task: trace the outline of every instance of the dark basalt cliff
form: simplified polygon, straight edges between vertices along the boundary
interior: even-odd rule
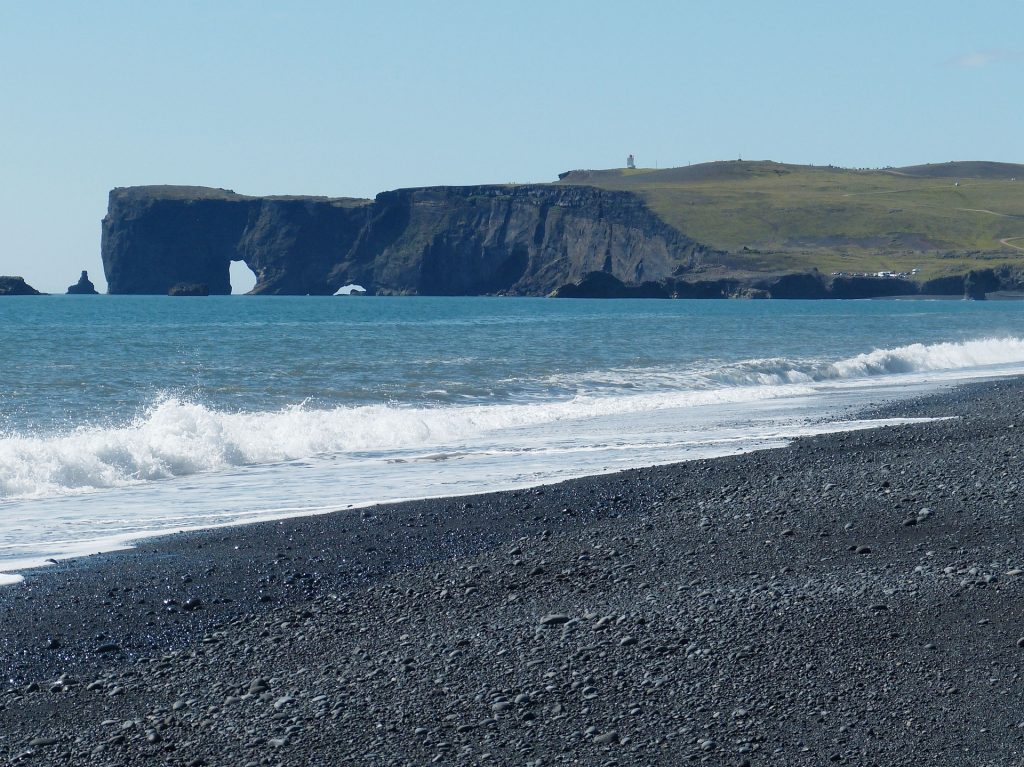
[[[348,284],[359,284],[371,294],[466,295],[493,294],[544,295],[593,271],[604,272],[630,284],[664,279],[679,271],[696,267],[712,252],[661,221],[635,194],[587,187],[530,185],[416,188],[381,193],[373,200],[291,197],[248,197],[228,191],[196,187],[133,187],[112,190],[103,226],[102,257],[110,293],[165,294],[178,283],[203,283],[213,295],[230,293],[229,262],[244,261],[258,277],[253,294],[329,295]]]
[[[985,300],[987,293],[1003,289],[1020,291],[1020,281],[1012,272],[999,276],[991,269],[973,270],[966,274],[932,280],[920,284],[900,277],[852,276],[827,277],[818,271],[785,274],[767,277],[730,277],[690,280],[677,276],[631,286],[606,273],[594,272],[575,282],[561,286],[550,294],[557,298],[666,298],[715,299],[735,298],[758,299],[865,299],[904,296],[962,296],[968,299]]]
[[[88,277],[88,272],[83,270],[77,283],[68,287],[66,293],[69,295],[97,295],[94,285]]]
[[[26,283],[22,277],[18,276],[0,276],[0,296],[40,295],[41,293]]]

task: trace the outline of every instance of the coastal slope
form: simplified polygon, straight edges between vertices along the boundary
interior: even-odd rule
[[[635,192],[668,224],[724,255],[716,263],[726,272],[809,271],[857,273],[916,272],[917,279],[931,279],[985,268],[1011,270],[1024,264],[1024,165],[993,162],[951,162],[899,168],[860,169],[757,161],[735,160],[664,169],[649,168],[576,171],[563,174],[559,183]]]

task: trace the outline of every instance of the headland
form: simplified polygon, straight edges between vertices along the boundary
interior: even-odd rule
[[[735,160],[658,170],[639,168],[566,172],[555,183],[420,187],[383,192],[371,199],[284,196],[250,197],[230,190],[179,186],[114,188],[103,224],[102,256],[110,293],[165,294],[178,283],[205,284],[213,295],[230,293],[230,264],[243,261],[257,277],[253,294],[331,295],[348,285],[361,285],[370,295],[571,295],[584,297],[779,298],[867,298],[898,295],[954,295],[972,298],[1024,288],[1024,165],[989,162],[957,162],[899,168],[856,169]]]

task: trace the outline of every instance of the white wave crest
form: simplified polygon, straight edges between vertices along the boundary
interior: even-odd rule
[[[159,402],[132,423],[119,427],[83,427],[65,434],[48,436],[0,435],[0,499],[32,498],[62,495],[250,465],[277,463],[329,454],[387,451],[458,445],[480,439],[494,446],[494,432],[581,419],[708,405],[734,405],[781,397],[810,394],[839,380],[884,379],[888,376],[1024,363],[1024,339],[994,338],[959,343],[921,344],[878,350],[833,362],[774,359],[753,360],[696,371],[605,371],[605,382],[598,382],[599,395],[579,395],[571,399],[538,401],[522,404],[484,404],[434,407],[360,406],[319,409],[297,406],[271,412],[223,412],[172,397]]]
[[[720,385],[777,385],[804,383],[939,371],[953,371],[990,366],[1024,363],[1024,339],[1008,337],[981,339],[958,343],[914,344],[886,349],[878,349],[834,362],[798,361],[776,358],[750,360],[726,366],[707,374],[708,379]]]
[[[859,355],[833,363],[826,369],[825,378],[853,378],[945,370],[958,370],[996,365],[1024,363],[1024,339],[1012,337],[981,339],[959,343],[915,344],[889,349],[882,349]]]
[[[719,363],[692,370],[675,370],[663,368],[592,371],[581,374],[552,376],[549,381],[560,386],[574,386],[583,391],[605,391],[617,388],[640,388],[667,391],[684,388],[701,390],[728,387],[784,386],[938,371],[956,371],[999,365],[1024,364],[1024,339],[1006,337],[980,339],[959,343],[915,344],[872,351],[836,361],[776,357],[752,359],[729,363]]]
[[[247,465],[276,463],[334,453],[397,450],[455,443],[495,431],[575,419],[677,407],[749,401],[781,395],[770,387],[699,392],[682,392],[670,397],[660,395],[578,398],[566,401],[518,405],[478,405],[428,408],[396,407],[383,405],[313,409],[297,406],[274,412],[225,413],[173,398],[165,399],[129,425],[118,428],[82,428],[68,434],[50,437],[12,436],[0,439],[0,498],[32,498],[113,487]]]

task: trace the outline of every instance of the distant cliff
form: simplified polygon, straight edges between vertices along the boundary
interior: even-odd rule
[[[637,194],[580,186],[512,185],[405,189],[380,194],[373,200],[296,197],[248,197],[224,190],[195,187],[131,187],[112,190],[102,232],[102,259],[110,293],[163,294],[179,282],[207,284],[212,295],[230,293],[229,269],[231,261],[244,261],[258,277],[253,294],[329,295],[348,284],[360,284],[371,294],[463,295],[493,294],[542,295],[597,270],[629,283],[659,280],[700,265],[713,251],[683,235],[654,214]]]
[[[0,296],[39,295],[41,295],[39,291],[28,285],[22,277],[18,276],[0,276]]]

